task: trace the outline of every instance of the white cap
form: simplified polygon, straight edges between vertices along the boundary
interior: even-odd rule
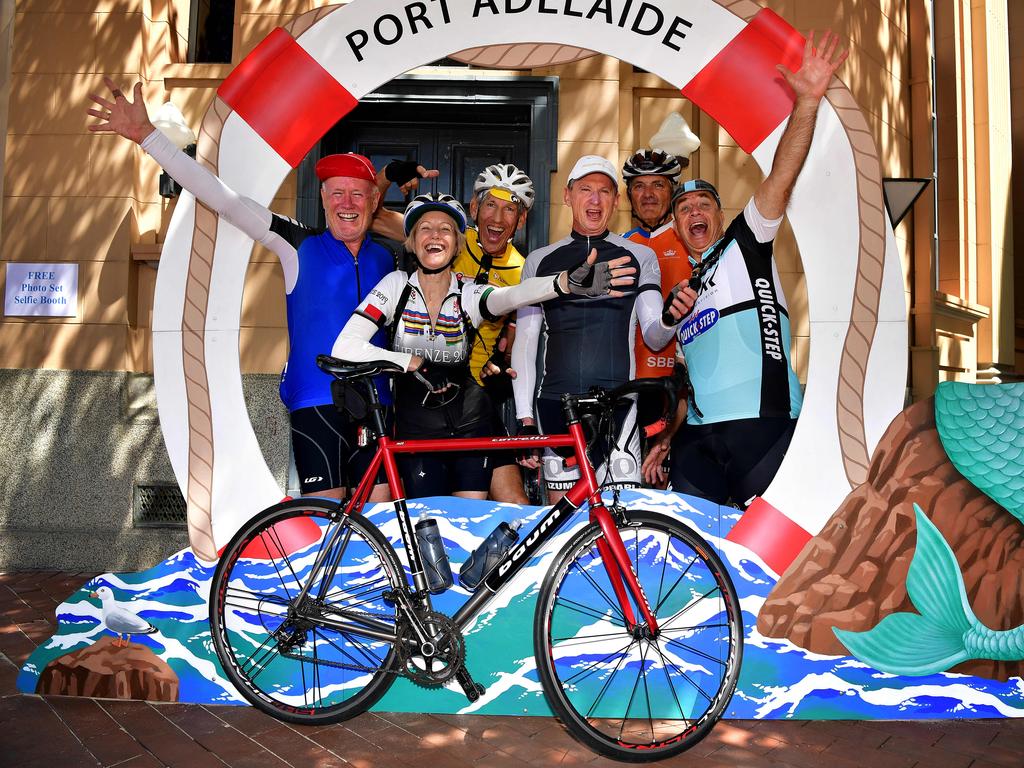
[[[610,161],[603,157],[594,155],[584,155],[578,159],[570,172],[567,183],[568,185],[581,178],[592,173],[601,173],[611,178],[616,185],[619,183],[615,166]]]

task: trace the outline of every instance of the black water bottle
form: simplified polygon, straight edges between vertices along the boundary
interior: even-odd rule
[[[422,559],[428,587],[431,592],[441,592],[452,586],[454,581],[450,565],[436,520],[430,518],[422,517],[415,526],[415,533],[418,550]]]
[[[471,591],[475,590],[480,583],[498,563],[501,559],[518,540],[517,530],[523,521],[518,520],[511,523],[501,522],[471,555],[463,565],[460,571],[460,582],[462,586]]]

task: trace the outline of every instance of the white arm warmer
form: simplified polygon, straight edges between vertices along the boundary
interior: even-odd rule
[[[516,336],[512,351],[512,366],[517,375],[513,382],[513,390],[516,407],[516,419],[533,418],[536,381],[537,353],[540,335],[543,322],[543,312],[539,306],[528,306],[518,311]],[[550,278],[535,278],[546,280],[550,284]]]
[[[636,302],[637,319],[644,341],[651,350],[660,351],[671,341],[675,334],[676,326],[666,327],[662,322],[661,317],[663,306],[663,301],[659,291],[648,290],[640,293]]]
[[[350,362],[367,362],[379,360],[387,360],[402,366],[406,371],[412,358],[412,354],[386,350],[369,342],[378,329],[377,325],[370,320],[358,314],[353,314],[345,325],[333,346],[331,354],[335,357]]]

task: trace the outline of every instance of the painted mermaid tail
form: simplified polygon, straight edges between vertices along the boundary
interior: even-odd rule
[[[1024,625],[1008,631],[994,631],[978,620],[970,606],[959,566],[951,549],[939,531],[915,503],[917,526],[917,544],[907,577],[907,592],[918,613],[898,613],[887,616],[872,629],[860,633],[833,628],[834,633],[854,657],[882,671],[894,674],[919,676],[942,672],[965,660],[980,658],[1009,661],[1024,659]]]
[[[935,414],[937,430],[946,453],[958,471],[974,485],[1024,523],[1024,383],[981,385],[957,382],[942,382],[935,392]]]

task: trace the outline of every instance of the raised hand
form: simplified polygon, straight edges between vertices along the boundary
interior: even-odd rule
[[[141,143],[154,129],[144,102],[141,82],[136,83],[133,90],[134,101],[130,101],[109,77],[104,77],[104,82],[111,92],[111,100],[95,94],[89,94],[90,99],[100,107],[87,109],[88,114],[99,119],[100,122],[89,125],[88,130],[95,133],[116,133],[137,143]]]
[[[803,58],[800,68],[794,73],[781,64],[776,66],[795,93],[798,100],[804,99],[818,101],[823,97],[834,74],[848,55],[848,49],[837,50],[840,37],[827,29],[816,47],[814,41],[814,31],[810,32],[806,40]]]

